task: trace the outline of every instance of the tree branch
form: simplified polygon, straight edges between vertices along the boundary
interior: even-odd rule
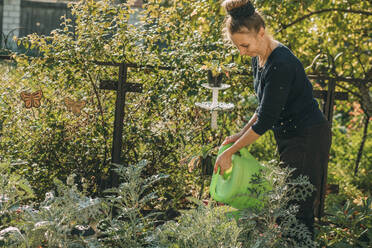
[[[278,33],[282,32],[285,29],[303,20],[308,18],[313,15],[320,14],[322,13],[335,11],[349,13],[353,13],[357,14],[368,15],[366,16],[372,15],[372,13],[370,12],[359,10],[343,9],[335,8],[331,8],[329,9],[324,9],[312,12],[297,19],[291,23],[283,25],[277,32]]]

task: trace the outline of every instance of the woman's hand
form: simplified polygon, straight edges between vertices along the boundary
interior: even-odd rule
[[[232,154],[227,151],[229,150],[227,150],[225,151],[217,157],[214,168],[214,173],[217,173],[218,167],[220,167],[220,175],[223,175],[225,171],[229,169],[232,166],[231,163]]]
[[[233,143],[237,140],[243,135],[240,132],[236,134],[231,136],[226,137],[222,144],[223,145],[230,144],[228,143]]]

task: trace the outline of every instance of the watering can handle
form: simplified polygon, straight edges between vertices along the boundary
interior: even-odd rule
[[[211,196],[214,200],[215,199],[215,195],[216,191],[217,180],[212,180],[212,182],[210,186],[210,190]],[[220,171],[220,167],[218,167],[217,173],[213,173],[212,177],[215,177],[219,175]]]

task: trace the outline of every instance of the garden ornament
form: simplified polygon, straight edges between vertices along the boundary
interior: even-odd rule
[[[24,102],[25,103],[25,107],[28,108],[28,109],[33,107],[38,108],[41,106],[41,99],[43,95],[42,90],[38,90],[37,92],[31,93],[24,91],[20,93],[21,98]]]

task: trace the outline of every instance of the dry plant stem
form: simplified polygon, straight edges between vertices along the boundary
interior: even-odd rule
[[[370,116],[366,115],[363,117],[365,118],[363,134],[362,140],[359,148],[357,157],[355,165],[354,176],[356,176],[358,172],[359,166],[360,161],[362,156],[363,150],[367,137],[369,121],[369,117]]]
[[[86,73],[93,87],[93,89],[97,99],[98,105],[102,118],[102,124],[104,132],[103,133],[105,142],[105,146],[104,163],[102,164],[106,165],[108,149],[107,146],[107,141],[108,139],[106,135],[106,128],[105,130],[106,125],[104,117],[104,114],[102,106],[97,88],[92,77],[89,73]],[[86,67],[85,69],[87,71],[88,71]]]

